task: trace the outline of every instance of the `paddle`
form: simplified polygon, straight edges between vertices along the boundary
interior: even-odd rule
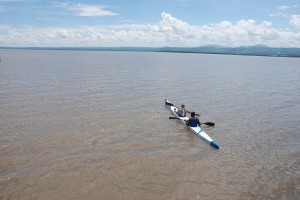
[[[195,116],[202,116],[199,114],[195,113]],[[185,111],[190,114],[191,112],[187,110]]]
[[[200,122],[201,124],[205,124],[209,126],[214,126],[215,124],[211,122],[206,122],[204,123]],[[169,119],[178,119],[180,118],[174,117],[169,117]]]

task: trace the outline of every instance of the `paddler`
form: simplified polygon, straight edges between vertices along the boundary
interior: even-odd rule
[[[191,127],[197,127],[197,125],[201,126],[201,124],[198,118],[196,117],[195,116],[195,112],[191,112],[191,118],[190,116],[189,120],[187,120],[186,124]]]
[[[187,112],[185,108],[185,104],[183,102],[181,105],[181,108],[176,111],[177,115],[180,117],[186,117],[186,114]]]

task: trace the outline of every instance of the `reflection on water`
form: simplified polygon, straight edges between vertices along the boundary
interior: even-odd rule
[[[300,154],[298,129],[300,104],[300,71],[298,59],[190,54],[119,52],[1,50],[0,77],[0,199],[213,199],[295,199],[299,196],[300,178]],[[215,150],[176,121],[168,119],[170,112],[164,106],[164,98],[168,98],[176,104],[186,103],[188,109],[201,113],[200,121],[212,121],[217,124],[214,128],[204,127],[207,133],[220,144],[221,150]]]

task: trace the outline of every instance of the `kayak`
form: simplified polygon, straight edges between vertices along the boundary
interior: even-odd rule
[[[201,127],[197,125],[197,127],[191,127],[187,125],[186,125],[186,121],[190,118],[188,117],[179,117],[175,111],[175,110],[180,109],[166,99],[165,100],[165,105],[172,113],[175,117],[192,131],[195,134],[211,145],[213,147],[217,149],[219,149],[219,145],[207,135]]]

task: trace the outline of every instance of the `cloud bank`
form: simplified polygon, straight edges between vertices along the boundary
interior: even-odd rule
[[[258,23],[251,19],[238,21],[234,23],[227,21],[222,21],[218,23],[205,25],[201,26],[191,25],[174,17],[170,13],[163,12],[161,15],[161,21],[155,24],[146,24],[142,25],[130,24],[125,24],[117,26],[87,26],[75,28],[60,28],[56,27],[42,28],[31,28],[14,29],[4,25],[0,26],[0,46],[15,47],[110,47],[134,46],[141,47],[161,47],[165,46],[182,47],[193,47],[209,45],[219,45],[231,47],[259,45],[265,45],[273,47],[300,47],[300,15],[294,15],[290,17],[291,29],[280,29],[273,27],[271,22],[265,21]],[[80,7],[73,9],[79,15],[84,16],[89,8]],[[104,10],[99,9],[88,13],[98,13]]]

